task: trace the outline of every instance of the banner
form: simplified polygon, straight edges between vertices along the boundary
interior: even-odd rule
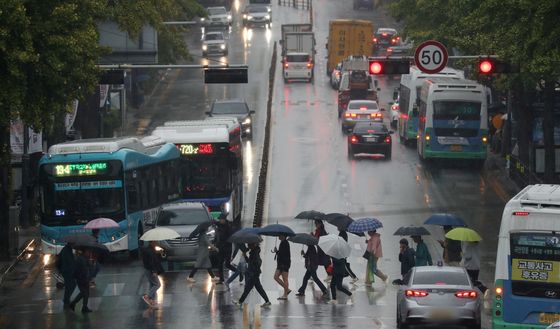
[[[24,126],[22,121],[18,119],[12,122],[10,126],[10,138],[11,150],[12,154],[17,155],[23,155],[24,130]],[[36,132],[29,128],[28,131],[29,136],[28,145],[28,154],[39,152],[43,152],[42,141],[42,132]]]
[[[109,89],[109,85],[107,84],[101,84],[103,85],[99,85],[100,91],[100,100],[99,107],[101,108],[105,106],[108,97]]]
[[[560,283],[560,262],[545,260],[512,259],[512,280],[521,281],[528,281],[546,283]]]
[[[71,131],[77,114],[77,113],[79,102],[78,100],[74,100],[71,105],[72,107],[71,112],[66,114],[65,119],[65,123],[66,133],[69,133],[70,129]]]

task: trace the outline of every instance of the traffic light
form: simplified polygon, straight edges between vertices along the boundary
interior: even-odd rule
[[[409,74],[410,64],[409,60],[393,59],[388,59],[382,58],[384,59],[369,59],[369,73],[373,75],[380,75],[403,74]]]
[[[493,58],[483,58],[479,59],[478,66],[478,70],[479,74],[485,75],[497,73],[519,73],[519,67],[510,64],[510,63],[506,62]]]

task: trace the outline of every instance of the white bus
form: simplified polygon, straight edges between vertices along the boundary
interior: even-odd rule
[[[543,328],[552,323],[560,320],[560,185],[529,185],[508,202],[504,208],[499,235],[495,274],[495,281],[492,316],[493,328],[513,328],[528,329]]]
[[[399,101],[400,115],[398,121],[398,131],[400,139],[405,144],[411,140],[416,140],[418,132],[418,112],[416,109],[416,101],[419,95],[419,91],[425,79],[429,78],[444,77],[448,77],[460,79],[464,79],[464,72],[447,67],[437,74],[427,74],[421,71],[415,66],[410,66],[410,73],[401,75],[400,91],[399,96]]]
[[[470,80],[450,78],[431,78],[425,80],[421,88],[418,103],[419,116],[417,148],[420,159],[438,158],[457,159],[470,159],[476,161],[477,166],[482,167],[487,155],[488,126],[487,111],[487,101],[485,88],[477,82]]]

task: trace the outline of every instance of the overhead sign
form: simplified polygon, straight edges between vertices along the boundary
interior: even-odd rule
[[[238,67],[234,68],[230,67],[222,67],[220,68],[204,68],[204,82],[207,84],[213,84],[236,83],[248,83],[248,67]]]
[[[434,40],[430,40],[422,43],[416,48],[414,59],[417,67],[423,72],[429,74],[434,74],[440,72],[447,65],[448,57],[448,52],[445,46],[439,42]]]

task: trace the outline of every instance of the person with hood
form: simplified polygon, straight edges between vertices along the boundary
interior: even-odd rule
[[[143,257],[143,265],[145,270],[145,274],[148,279],[149,283],[149,289],[148,293],[143,295],[142,299],[151,307],[157,307],[156,296],[157,290],[161,287],[161,283],[159,279],[158,275],[164,273],[163,268],[161,264],[161,256],[156,252],[157,241],[150,241],[148,245],[144,248],[142,253]]]
[[[79,301],[83,299],[82,306],[82,313],[89,313],[93,311],[88,308],[88,304],[90,288],[90,281],[89,250],[80,250],[77,257],[74,275],[79,291],[79,293],[71,303],[70,301],[69,307],[73,312],[76,305]]]
[[[418,236],[411,236],[411,237],[416,244],[415,261],[416,266],[424,266],[433,265],[432,259],[427,246],[421,237],[421,236],[416,235]]]
[[[59,272],[62,276],[64,280],[64,291],[63,304],[65,309],[70,307],[70,299],[73,292],[76,286],[76,280],[74,276],[76,265],[76,261],[71,244],[67,243],[62,249],[58,255],[56,259],[56,266]]]
[[[322,292],[324,297],[328,297],[328,292],[327,288],[323,285],[321,281],[317,276],[316,272],[318,268],[319,262],[317,251],[315,245],[308,245],[305,254],[302,250],[302,254],[305,259],[305,265],[306,271],[304,275],[302,284],[297,293],[296,296],[305,296],[305,292],[309,279],[312,278]]]
[[[328,283],[331,279],[331,273],[330,275],[328,269],[331,264],[330,257],[325,254],[323,250],[319,247],[317,247],[318,258],[320,266],[324,266],[325,270],[326,271],[328,276],[325,280]],[[321,238],[320,237],[328,234],[326,231],[324,224],[321,220],[316,220],[314,221],[315,227],[315,231],[310,233],[317,238]]]
[[[408,239],[403,238],[399,241],[400,249],[399,256],[399,260],[401,263],[401,273],[402,279],[407,274],[409,270],[415,266],[415,253],[413,249],[409,247]]]
[[[278,297],[278,300],[286,300],[288,295],[291,291],[289,288],[289,280],[288,282],[289,269],[291,265],[291,258],[290,247],[286,235],[280,235],[279,237],[280,243],[279,248],[274,250],[276,254],[275,257],[277,261],[277,267],[274,276],[274,280],[284,289],[284,294],[280,297]]]
[[[367,245],[366,249],[368,258],[367,259],[366,277],[365,282],[366,285],[371,285],[374,281],[374,276],[381,278],[386,284],[388,280],[388,276],[381,271],[378,267],[378,260],[383,257],[381,241],[380,234],[374,230],[372,231],[368,231],[368,235],[370,236],[370,239],[366,241]]]
[[[260,281],[260,277],[261,271],[262,261],[260,257],[260,248],[258,243],[251,243],[248,245],[250,250],[248,258],[245,252],[243,252],[243,258],[244,256],[248,265],[246,273],[246,284],[243,292],[241,296],[238,301],[233,301],[234,305],[239,305],[243,304],[246,298],[252,289],[255,288],[257,291],[266,302],[260,306],[263,307],[269,307],[271,304],[267,295]]]
[[[191,271],[187,279],[188,282],[195,283],[194,275],[195,275],[198,269],[206,269],[211,278],[213,279],[216,277],[212,271],[212,266],[210,260],[210,251],[212,250],[217,251],[217,248],[213,245],[212,245],[208,239],[207,233],[208,229],[207,227],[202,227],[199,232],[198,239],[197,259],[194,267]]]
[[[217,284],[224,284],[224,266],[235,273],[236,269],[231,263],[232,245],[228,240],[232,234],[231,226],[227,221],[227,213],[221,213],[218,218],[219,222],[216,226],[216,242],[215,244],[218,250],[218,274],[219,280]]]

